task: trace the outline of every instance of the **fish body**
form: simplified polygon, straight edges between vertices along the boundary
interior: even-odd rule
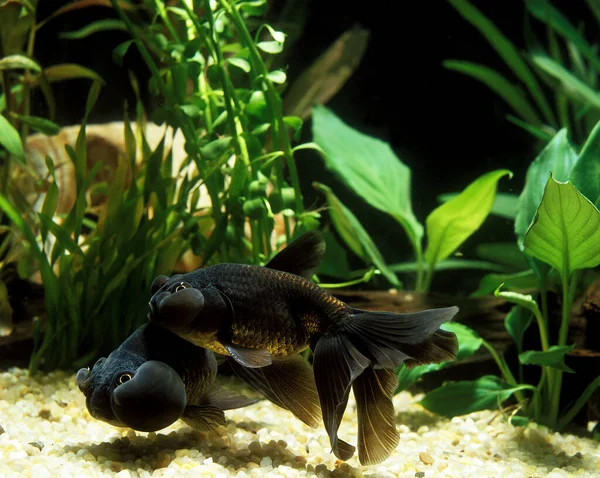
[[[225,423],[223,410],[246,406],[256,402],[216,388],[217,361],[211,351],[196,346],[155,324],[147,323],[139,328],[106,358],[100,358],[91,369],[81,369],[77,374],[77,384],[86,397],[86,405],[92,417],[116,426],[126,426],[139,431],[156,431],[170,425],[179,419],[198,429],[209,430]]]
[[[410,365],[455,360],[457,345],[456,335],[439,329],[442,323],[451,320],[459,309],[455,307],[429,310],[413,314],[398,314],[387,312],[371,312],[352,308],[310,281],[324,255],[325,243],[320,233],[309,232],[290,244],[263,267],[237,264],[221,264],[174,277],[159,276],[153,283],[149,319],[194,344],[229,356],[234,371],[268,398],[291,411],[306,423],[315,427],[320,410],[335,455],[342,460],[350,459],[355,448],[337,437],[337,433],[352,387],[356,399],[359,431],[358,452],[362,465],[382,462],[398,445],[392,398],[397,385],[394,369],[402,363]],[[313,369],[297,354],[308,347],[313,351]]]

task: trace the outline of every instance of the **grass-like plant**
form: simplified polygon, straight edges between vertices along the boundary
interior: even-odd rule
[[[562,128],[567,128],[573,140],[578,144],[582,143],[600,118],[600,98],[597,75],[600,71],[600,58],[597,53],[597,45],[589,42],[581,28],[574,26],[564,14],[548,0],[524,0],[526,20],[524,26],[526,50],[522,51],[468,0],[448,0],[451,5],[470,23],[479,31],[509,68],[511,76],[519,80],[519,85],[514,85],[511,78],[484,65],[462,60],[445,60],[444,66],[480,81],[506,102],[515,114],[507,116],[509,120],[544,141],[548,141]],[[534,36],[532,22],[541,21],[547,29],[547,37],[544,42]],[[597,3],[592,0],[586,2],[600,25],[600,10]],[[552,91],[552,98],[548,98],[547,92],[543,85]]]
[[[408,264],[388,265],[366,231],[351,211],[341,202],[330,188],[321,184],[315,184],[326,195],[333,224],[349,248],[369,265],[375,266],[392,285],[399,287],[401,283],[395,273],[416,270],[415,290],[427,292],[436,269],[451,268],[489,268],[498,270],[498,265],[482,261],[448,260],[454,251],[479,228],[491,210],[495,200],[497,183],[503,176],[511,176],[510,171],[503,169],[486,173],[472,183],[462,192],[432,211],[426,219],[424,228],[412,212],[410,169],[400,161],[388,144],[363,134],[346,125],[332,112],[324,107],[315,107],[313,111],[313,135],[315,146],[322,153],[327,167],[340,177],[343,183],[373,207],[389,215],[403,227],[413,248],[415,262]],[[422,243],[425,232],[427,237],[427,244],[424,249]]]

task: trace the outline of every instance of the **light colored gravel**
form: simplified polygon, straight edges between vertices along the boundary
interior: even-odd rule
[[[498,412],[482,412],[447,421],[433,416],[414,403],[418,398],[404,392],[395,397],[398,428],[401,434],[400,444],[394,454],[381,465],[361,467],[356,457],[346,463],[339,462],[329,451],[327,435],[322,427],[316,430],[307,427],[287,412],[264,400],[244,409],[226,412],[229,421],[226,427],[210,433],[194,431],[179,422],[158,433],[137,433],[127,429],[118,429],[91,418],[85,409],[84,398],[75,385],[74,376],[59,372],[31,380],[22,369],[10,369],[0,375],[0,477],[18,476],[47,477],[147,477],[151,476],[278,477],[330,476],[377,477],[547,477],[554,478],[570,476],[600,477],[600,455],[598,443],[570,435],[553,434],[534,425],[526,429],[510,427]],[[342,438],[354,443],[356,438],[356,418],[352,397],[339,433]]]

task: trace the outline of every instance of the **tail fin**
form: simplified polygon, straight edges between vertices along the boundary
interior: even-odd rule
[[[375,368],[394,368],[406,361],[408,365],[427,363],[435,363],[454,360],[458,349],[457,340],[455,334],[438,329],[440,325],[451,320],[458,311],[458,306],[443,308],[433,309],[415,313],[399,314],[388,312],[371,312],[353,308],[354,319],[345,328],[351,336],[352,341],[362,354],[369,358]]]
[[[372,439],[362,438],[359,445],[363,452],[359,457],[361,462],[374,463],[388,456],[394,443],[389,421],[391,398],[391,379],[385,374],[378,374],[378,369],[393,369],[406,361],[411,364],[439,362],[455,359],[458,346],[455,334],[438,329],[441,324],[450,320],[458,311],[457,306],[409,314],[398,314],[387,312],[369,312],[357,309],[352,309],[353,319],[338,332],[319,337],[314,346],[313,369],[325,427],[329,435],[333,453],[341,460],[348,460],[354,454],[354,447],[338,438],[337,433],[347,404],[350,388],[357,378],[369,367],[375,369],[354,386],[361,419],[360,432],[366,432],[371,426],[364,421],[378,406],[384,423],[390,435],[378,446]]]

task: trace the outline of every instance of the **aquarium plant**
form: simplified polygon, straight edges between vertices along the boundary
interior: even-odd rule
[[[572,140],[581,145],[600,117],[600,96],[598,92],[598,74],[600,70],[600,58],[597,53],[597,47],[588,41],[582,28],[576,26],[549,0],[524,0],[525,12],[524,35],[527,49],[522,51],[494,25],[493,21],[488,18],[468,0],[448,0],[461,16],[478,30],[509,68],[511,77],[484,65],[464,60],[449,59],[443,63],[446,68],[459,72],[480,81],[506,102],[515,114],[507,116],[509,120],[544,141],[548,141],[562,128],[567,128]],[[546,41],[536,38],[533,22],[541,22],[546,28]],[[600,9],[597,2],[591,0],[586,3],[600,25]],[[513,84],[512,77],[518,79],[519,85]],[[553,96],[548,98],[548,90]]]
[[[145,318],[150,281],[158,274],[171,271],[177,258],[190,247],[205,263],[230,261],[263,264],[282,242],[301,232],[318,226],[318,213],[304,210],[294,155],[301,146],[291,146],[303,122],[297,117],[283,116],[280,89],[287,79],[284,70],[268,70],[269,58],[282,50],[286,36],[269,25],[259,25],[251,33],[247,19],[263,14],[267,2],[184,2],[168,7],[160,1],[145,4],[151,11],[152,24],[140,29],[126,2],[111,2],[123,26],[133,37],[115,49],[114,56],[118,62],[132,45],[138,49],[151,71],[149,89],[161,106],[152,111],[151,118],[184,133],[187,159],[183,164],[179,184],[172,175],[170,154],[162,141],[153,152],[141,136],[137,141],[126,120],[127,158],[122,159],[113,182],[104,186],[107,202],[99,217],[89,213],[88,194],[91,181],[101,166],[85,171],[85,122],[100,90],[98,82],[92,88],[75,149],[68,152],[75,165],[77,180],[77,202],[64,221],[52,215],[57,192],[52,179],[42,212],[33,218],[34,227],[24,220],[11,200],[2,195],[0,204],[16,229],[22,232],[40,268],[45,292],[48,320],[35,323],[35,350],[30,369],[82,366],[104,351],[113,349]],[[202,190],[210,197],[210,207],[200,211],[194,209]],[[135,144],[142,145],[141,167],[136,167]],[[43,246],[49,236],[56,240],[50,250]],[[138,105],[139,131],[145,116]],[[281,232],[275,233],[277,214]],[[48,161],[51,176],[54,165]]]
[[[524,188],[518,199],[515,221],[516,244],[529,265],[529,269],[517,274],[499,275],[484,278],[478,292],[492,292],[515,305],[506,317],[505,326],[518,349],[518,373],[511,371],[505,359],[494,350],[493,346],[464,327],[460,350],[466,355],[484,346],[499,366],[502,378],[486,376],[474,381],[447,383],[426,395],[421,404],[430,410],[449,417],[487,408],[495,408],[514,395],[518,403],[514,411],[513,424],[523,424],[530,419],[560,431],[570,423],[600,385],[600,375],[588,385],[574,403],[561,403],[563,373],[574,373],[565,363],[565,357],[576,346],[569,342],[569,327],[573,302],[586,278],[583,272],[600,265],[600,224],[598,171],[600,167],[600,124],[597,124],[579,153],[570,144],[566,130],[560,130],[529,167]],[[421,374],[446,366],[442,364],[399,370],[400,387],[404,388],[415,382]],[[555,328],[550,318],[548,291],[554,291],[560,296],[562,307],[560,323]],[[534,320],[540,345],[540,350],[523,350],[523,336]],[[541,370],[539,381],[533,384],[523,382],[523,366],[540,366]],[[525,288],[537,289],[535,296],[518,292]]]
[[[370,265],[374,266],[393,286],[400,287],[400,282],[395,273],[416,270],[415,290],[425,292],[429,290],[435,270],[441,268],[499,268],[494,264],[462,260],[447,260],[460,245],[478,229],[490,212],[494,203],[498,181],[505,176],[511,177],[512,173],[505,169],[488,172],[477,179],[460,193],[431,212],[425,220],[425,229],[413,213],[411,203],[411,171],[395,154],[389,145],[379,139],[368,136],[348,126],[330,110],[323,106],[313,108],[313,147],[321,152],[326,166],[336,174],[346,186],[359,195],[371,206],[387,214],[400,224],[406,233],[414,253],[415,262],[410,264],[388,265],[367,232],[353,213],[339,199],[330,187],[322,184],[314,185],[326,195],[332,221],[339,234],[351,251]],[[427,246],[423,249],[423,235],[427,236]]]

